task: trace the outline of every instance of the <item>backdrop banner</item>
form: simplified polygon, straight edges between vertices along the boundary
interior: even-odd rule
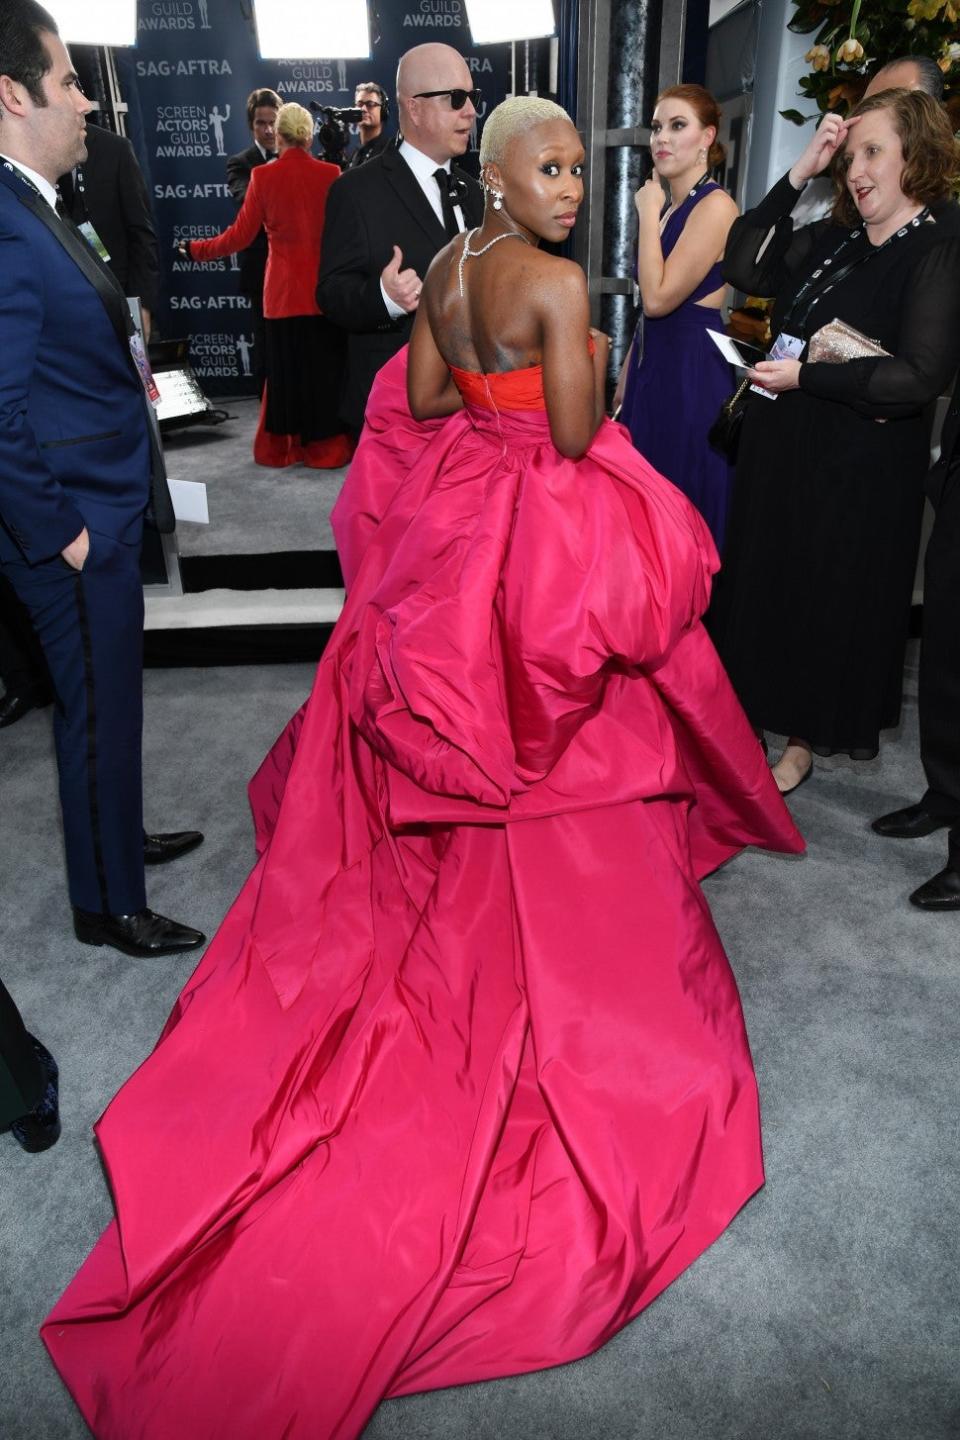
[[[179,240],[215,236],[229,225],[237,212],[226,185],[226,158],[252,144],[246,117],[246,96],[256,87],[271,87],[285,100],[341,107],[351,106],[356,83],[373,79],[383,85],[391,99],[390,133],[396,130],[395,73],[399,55],[417,43],[444,42],[461,51],[482,94],[480,120],[508,93],[510,46],[473,47],[462,0],[396,0],[374,23],[372,60],[263,60],[259,56],[250,0],[139,0],[138,45],[124,56],[120,74],[129,106],[129,133],[146,172],[156,218],[164,280],[155,326],[162,338],[189,337],[192,364],[209,395],[254,393],[253,330],[249,300],[239,293],[237,257],[201,264],[180,259],[173,249]]]

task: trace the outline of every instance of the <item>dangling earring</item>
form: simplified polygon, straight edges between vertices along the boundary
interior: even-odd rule
[[[706,151],[702,147],[698,153],[698,159],[700,163],[705,162],[706,158]]]
[[[492,208],[499,212],[503,206],[503,191],[496,188],[489,182],[484,174],[482,178],[482,187],[485,195],[489,194],[492,198]]]

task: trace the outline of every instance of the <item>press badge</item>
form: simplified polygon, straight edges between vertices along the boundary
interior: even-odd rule
[[[151,402],[156,405],[160,399],[160,392],[155,380],[147,357],[142,338],[138,331],[129,336],[130,351],[147,395]]]
[[[91,222],[87,219],[77,227],[87,242],[103,262],[109,262],[111,258],[101,238]]]
[[[804,339],[781,332],[776,338],[766,358],[771,361],[787,359],[799,359],[806,343]],[[776,400],[777,394],[766,389],[759,385],[751,383],[750,390],[771,400]]]

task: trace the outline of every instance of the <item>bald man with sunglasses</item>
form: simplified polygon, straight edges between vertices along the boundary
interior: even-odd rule
[[[396,84],[401,133],[396,144],[358,168],[347,171],[332,187],[327,203],[317,302],[326,315],[348,332],[348,363],[341,403],[341,419],[356,434],[361,429],[367,398],[377,371],[409,340],[423,280],[432,258],[459,232],[481,223],[483,206],[481,186],[452,162],[467,150],[480,98],[463,57],[449,45],[424,44],[409,51],[400,59]]]

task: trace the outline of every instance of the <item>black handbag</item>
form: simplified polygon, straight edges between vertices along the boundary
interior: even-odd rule
[[[716,450],[722,454],[732,463],[736,460],[743,417],[748,403],[747,393],[750,383],[749,378],[745,378],[731,396],[723,402],[716,418],[708,431],[708,442]]]

